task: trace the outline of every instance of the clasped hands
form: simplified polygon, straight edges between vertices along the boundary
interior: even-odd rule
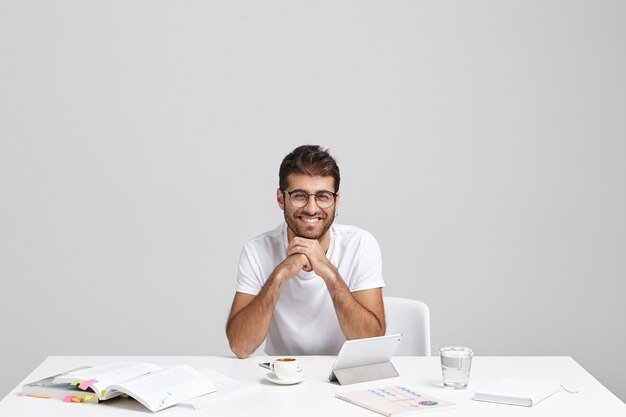
[[[330,279],[335,276],[336,271],[335,267],[331,264],[318,240],[299,237],[294,237],[287,247],[287,258],[277,267],[285,273],[285,278],[289,279],[297,275],[302,270],[309,272],[312,271],[325,280]]]

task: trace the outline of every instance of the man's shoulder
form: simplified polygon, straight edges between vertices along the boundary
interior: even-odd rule
[[[352,282],[351,274],[361,272],[363,268],[368,269],[380,263],[381,255],[380,245],[374,236],[370,232],[356,226],[340,225],[335,225],[333,230],[334,234],[334,244],[331,242],[333,249],[330,256],[337,262],[343,264],[346,275],[342,277],[348,282]],[[352,291],[356,288],[349,285]]]
[[[351,225],[335,224],[331,227],[333,228],[333,233],[337,239],[351,241],[359,241],[363,239],[371,239],[375,240],[374,236],[368,231],[356,226]]]

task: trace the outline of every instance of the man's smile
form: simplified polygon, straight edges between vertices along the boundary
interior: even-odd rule
[[[305,223],[310,224],[315,224],[322,220],[320,217],[314,216],[316,217],[304,216],[297,216],[297,218]]]

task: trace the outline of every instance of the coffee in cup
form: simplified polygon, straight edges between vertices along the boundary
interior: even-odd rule
[[[278,379],[290,379],[294,378],[301,369],[300,368],[297,359],[293,358],[285,357],[283,358],[278,358],[273,361],[270,366],[272,371],[273,371]]]

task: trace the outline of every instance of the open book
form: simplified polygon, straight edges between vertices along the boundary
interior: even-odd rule
[[[216,391],[215,386],[209,378],[187,365],[161,366],[149,363],[137,362],[119,362],[67,373],[54,379],[56,384],[65,383],[78,386],[82,390],[92,390],[99,400],[105,400],[126,394],[138,401],[153,412],[158,411],[187,400]]]
[[[62,400],[67,399],[77,401],[76,398],[80,398],[80,402],[91,402],[98,403],[98,398],[90,391],[85,391],[80,389],[75,385],[71,385],[67,383],[55,383],[55,379],[65,375],[70,372],[73,372],[90,368],[86,366],[79,367],[70,371],[25,384],[22,387],[22,396],[41,398],[49,398]]]

